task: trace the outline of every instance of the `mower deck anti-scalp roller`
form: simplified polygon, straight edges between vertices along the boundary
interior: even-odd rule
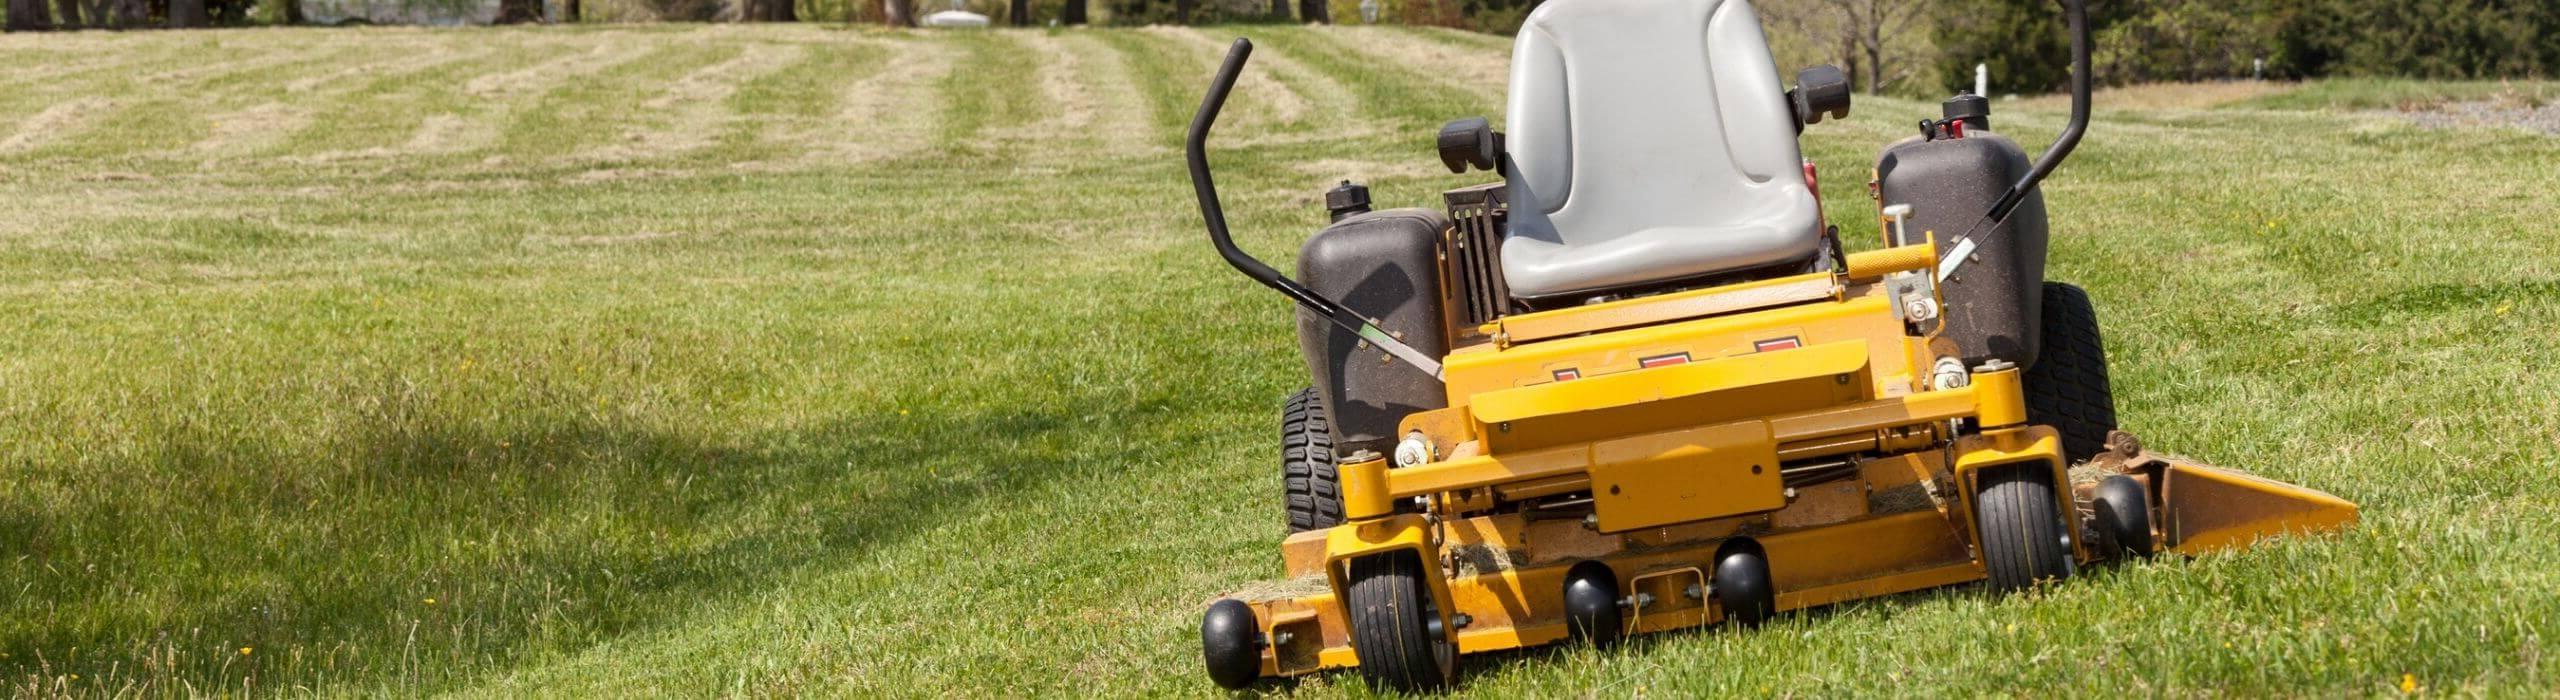
[[[2085,291],[2043,278],[2048,216],[2037,184],[2068,156],[2089,122],[2089,42],[2082,0],[2065,2],[2073,50],[2072,123],[2038,159],[1992,128],[1987,100],[1959,94],[1915,136],[1887,146],[1870,178],[1883,240],[1877,249],[1848,254],[1820,212],[1816,171],[1795,146],[1798,131],[1850,111],[1846,77],[1832,67],[1809,68],[1784,88],[1746,0],[1550,0],[1530,15],[1515,47],[1507,135],[1480,117],[1450,122],[1435,143],[1451,171],[1490,170],[1501,182],[1443,192],[1443,208],[1369,210],[1367,191],[1348,183],[1326,196],[1331,222],[1302,248],[1295,280],[1246,254],[1232,242],[1209,171],[1206,138],[1252,49],[1236,41],[1188,131],[1188,165],[1212,242],[1234,268],[1293,299],[1311,386],[1288,399],[1282,417],[1286,577],[1217,600],[1201,620],[1203,658],[1212,681],[1236,689],[1263,678],[1355,667],[1374,685],[1425,691],[1455,682],[1465,654],[1721,624],[1753,625],[1790,610],[1979,580],[2001,592],[2059,581],[2100,560],[2238,549],[2267,537],[2346,528],[2357,507],[2325,493],[2149,452],[2118,427],[2098,316]]]

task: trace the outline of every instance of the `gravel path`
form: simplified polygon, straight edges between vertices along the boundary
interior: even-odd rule
[[[2538,107],[2530,107],[2497,101],[2449,103],[2433,110],[2402,112],[2395,113],[2426,128],[2451,128],[2507,126],[2527,129],[2560,136],[2560,103],[2545,104]]]

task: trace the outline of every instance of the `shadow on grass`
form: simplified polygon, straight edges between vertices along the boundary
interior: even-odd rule
[[[0,508],[0,571],[10,572],[12,599],[0,605],[0,683],[18,693],[45,693],[72,673],[88,678],[78,687],[157,693],[333,687],[439,690],[507,670],[516,659],[570,654],[603,641],[680,622],[706,601],[759,590],[808,565],[858,559],[997,500],[1038,487],[1103,454],[1109,440],[1080,441],[1068,434],[1103,424],[1125,431],[1161,419],[1141,404],[1112,415],[1116,401],[1062,401],[1057,409],[924,416],[864,415],[734,442],[574,419],[493,430],[433,411],[370,414],[351,438],[334,441],[321,468],[289,449],[181,428],[127,463],[98,465],[101,472],[154,477],[100,485],[72,501],[36,509]]]

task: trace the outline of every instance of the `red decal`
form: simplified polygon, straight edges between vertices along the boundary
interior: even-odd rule
[[[1690,356],[1684,352],[1676,353],[1640,358],[1639,362],[1640,368],[1650,368],[1690,363]]]
[[[1568,381],[1580,378],[1580,375],[1577,369],[1568,368],[1568,369],[1555,370],[1552,374],[1555,381]]]
[[[1794,349],[1800,347],[1800,341],[1796,336],[1758,341],[1754,343],[1755,351],[1763,352],[1777,350]]]

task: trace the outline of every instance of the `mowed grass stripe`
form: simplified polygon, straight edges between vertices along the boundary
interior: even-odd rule
[[[1036,55],[1028,48],[990,31],[948,34],[935,39],[950,44],[961,53],[955,66],[938,82],[939,120],[933,141],[944,155],[956,156],[1002,156],[987,137],[992,131],[1037,120],[1041,106],[1036,84]]]
[[[757,161],[797,159],[816,149],[817,144],[806,142],[795,134],[827,134],[816,138],[851,139],[853,129],[835,120],[839,85],[849,77],[856,80],[884,70],[890,51],[875,44],[829,33],[812,33],[807,36],[792,36],[788,45],[798,50],[798,55],[788,64],[739,83],[723,101],[736,120],[717,137],[716,153],[736,153]]]
[[[673,87],[688,76],[746,56],[752,44],[737,41],[717,42],[696,40],[644,42],[651,50],[630,60],[614,62],[576,80],[543,82],[537,88],[517,92],[521,107],[492,110],[503,120],[499,150],[538,161],[558,159],[610,158],[616,153],[647,155],[646,139],[657,129],[678,128]],[[698,128],[717,128],[709,125],[692,125]]]
[[[930,149],[947,105],[940,86],[951,75],[960,53],[938,39],[908,34],[874,38],[865,45],[890,52],[865,74],[853,74],[836,84],[832,92],[836,107],[831,121],[794,131],[788,141],[811,144],[808,162],[824,165],[860,164],[895,159]]]

